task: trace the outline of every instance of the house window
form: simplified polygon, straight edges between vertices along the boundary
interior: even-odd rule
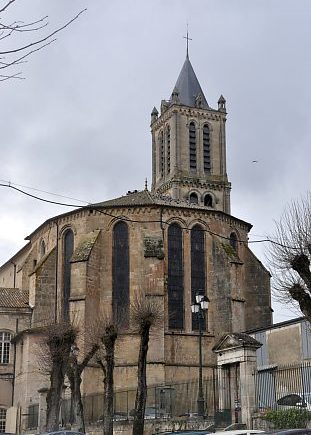
[[[69,228],[65,233],[63,239],[63,298],[64,316],[67,317],[69,313],[69,301],[71,290],[71,258],[73,253],[74,239],[73,231]]]
[[[235,233],[234,232],[230,234],[230,244],[232,248],[236,251],[237,251],[238,245],[237,237]]]
[[[189,125],[189,159],[190,169],[192,170],[196,170],[197,166],[196,158],[197,160],[196,153],[196,128],[194,122],[191,122]]]
[[[206,194],[204,198],[204,206],[209,207],[213,207],[213,199],[211,195],[210,194]]]
[[[198,197],[196,193],[191,193],[189,199],[191,204],[198,204]]]
[[[129,304],[129,242],[128,227],[126,223],[121,221],[114,226],[113,233],[113,255],[112,262],[113,274],[112,278],[113,294],[113,307],[114,319],[119,325],[122,320],[123,325],[128,324]]]
[[[0,332],[0,364],[9,364],[10,356],[11,336],[12,335],[8,332]]]
[[[4,408],[0,408],[0,433],[5,433],[6,419],[6,409]]]
[[[184,299],[183,276],[183,248],[182,229],[178,224],[174,223],[169,226],[168,231],[168,318],[169,328],[174,329],[183,329],[184,323]]]
[[[205,265],[205,248],[204,231],[200,225],[195,225],[191,231],[191,293],[192,303],[196,302],[195,299],[196,294],[205,295],[206,282]],[[192,314],[192,330],[199,330],[198,315],[196,314]],[[201,324],[204,331],[206,328],[206,323],[204,318]]]
[[[28,429],[36,429],[38,426],[39,405],[40,404],[33,404],[28,406]]]
[[[166,130],[166,135],[167,153],[167,174],[171,173],[170,172],[170,127],[168,126]]]
[[[204,167],[204,171],[205,173],[209,173],[211,172],[211,168],[210,143],[210,131],[209,127],[206,123],[203,127],[203,151]]]

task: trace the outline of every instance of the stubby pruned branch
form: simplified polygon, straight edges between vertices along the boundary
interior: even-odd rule
[[[276,242],[271,244],[269,248],[268,257],[273,278],[274,296],[286,302],[296,302],[303,314],[309,319],[311,319],[311,272],[310,268],[311,250],[311,194],[309,193],[299,200],[291,202],[286,208],[279,221],[275,223],[275,233],[270,239]]]

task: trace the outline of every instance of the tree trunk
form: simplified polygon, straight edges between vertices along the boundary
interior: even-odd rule
[[[83,405],[80,386],[82,381],[81,376],[82,372],[76,361],[73,366],[67,373],[69,379],[71,392],[70,415],[70,423],[77,431],[85,433],[85,429],[84,414]]]
[[[135,411],[133,425],[133,435],[144,435],[144,424],[145,408],[147,396],[147,389],[146,372],[147,358],[149,338],[150,327],[151,326],[147,324],[141,329],[140,334],[140,346],[138,364],[138,381],[136,397],[135,404]]]
[[[105,356],[106,366],[104,370],[104,429],[103,431],[104,435],[113,435],[113,411],[114,413],[113,404],[114,382],[113,374],[114,370],[115,343],[117,336],[114,326],[106,329],[106,334],[103,339],[104,344],[106,353]]]
[[[57,431],[59,428],[60,406],[61,402],[63,385],[64,381],[64,373],[62,364],[58,361],[53,361],[53,363],[50,378],[50,388],[47,395],[47,412],[46,431]]]

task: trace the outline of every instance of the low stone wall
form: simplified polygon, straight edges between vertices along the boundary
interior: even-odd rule
[[[171,432],[183,430],[211,430],[213,427],[213,421],[209,419],[201,420],[197,419],[181,418],[175,418],[177,419],[163,420],[159,419],[153,420],[146,420],[144,434],[147,435],[151,435],[160,434],[164,432]],[[132,421],[123,421],[121,422],[114,422],[114,435],[132,435]],[[88,435],[97,435],[102,434],[103,427],[98,425],[99,426],[87,426],[86,431]]]

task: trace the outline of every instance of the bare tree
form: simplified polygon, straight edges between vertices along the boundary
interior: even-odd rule
[[[114,413],[113,405],[114,383],[115,350],[115,345],[118,335],[118,330],[112,318],[106,315],[104,315],[100,324],[101,331],[101,342],[103,347],[97,357],[97,361],[104,373],[104,426],[103,431],[104,435],[113,435],[113,411]]]
[[[71,347],[71,352],[66,373],[68,377],[70,385],[71,395],[70,418],[70,423],[75,425],[78,429],[79,432],[85,433],[85,426],[83,404],[82,400],[81,391],[82,373],[99,348],[99,344],[95,336],[94,341],[91,345],[89,349],[84,356],[81,362],[78,362],[78,348],[74,343]]]
[[[4,81],[10,79],[23,79],[21,71],[15,71],[15,67],[25,63],[28,57],[34,53],[53,43],[56,39],[56,35],[67,27],[79,17],[86,9],[80,11],[71,19],[61,26],[51,31],[45,31],[49,28],[48,16],[40,17],[29,22],[25,22],[21,20],[7,21],[6,15],[10,8],[15,4],[16,0],[0,0],[0,41],[1,45],[0,54],[0,81]],[[9,47],[7,43],[13,40],[13,46]]]
[[[59,421],[60,407],[65,376],[67,372],[70,358],[71,349],[76,341],[77,335],[77,329],[69,322],[63,321],[55,324],[51,324],[44,328],[42,328],[42,333],[44,336],[44,341],[46,348],[46,356],[47,360],[50,360],[50,387],[47,396],[47,414],[46,427],[47,431],[54,431],[59,429]]]
[[[150,329],[159,326],[163,318],[163,309],[160,303],[153,297],[147,297],[143,295],[139,295],[131,305],[131,320],[134,330],[137,330],[140,336],[140,344],[138,360],[137,387],[133,427],[133,435],[143,435],[144,431],[144,420],[147,395],[147,378],[146,374],[148,349],[150,336]]]
[[[274,235],[270,237],[271,242],[268,254],[274,281],[274,294],[283,301],[288,302],[296,301],[302,313],[311,321],[311,272],[310,268],[311,250],[311,194],[309,193],[304,197],[299,200],[291,202],[286,208],[280,219],[275,225],[276,227]]]

